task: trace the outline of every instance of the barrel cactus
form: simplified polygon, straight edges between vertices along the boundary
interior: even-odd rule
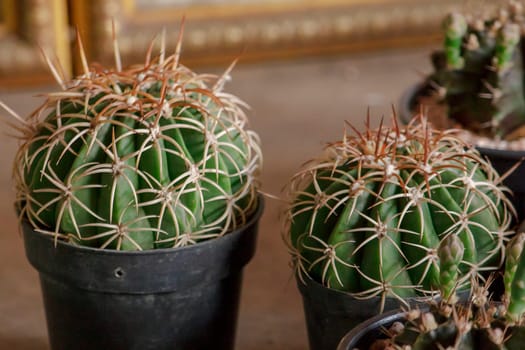
[[[120,250],[141,250],[184,246],[222,235],[244,224],[257,207],[258,173],[262,159],[258,136],[247,126],[246,105],[239,98],[222,90],[231,70],[220,76],[196,73],[179,62],[180,38],[176,53],[166,57],[163,40],[160,56],[152,59],[150,47],[144,64],[122,69],[117,50],[115,70],[94,65],[89,68],[83,54],[84,73],[69,82],[62,81],[58,69],[51,67],[62,87],[62,91],[49,93],[44,104],[21,123],[22,141],[15,160],[16,206],[22,220],[27,220],[36,230],[79,245]]]
[[[440,273],[443,265],[437,249],[450,236],[456,236],[466,248],[459,264],[458,289],[467,286],[474,275],[485,279],[486,272],[498,269],[504,258],[504,248],[514,210],[505,195],[506,189],[500,185],[501,178],[476,150],[454,136],[453,131],[441,132],[431,128],[424,117],[418,115],[405,128],[395,124],[391,127],[368,128],[363,132],[345,133],[343,140],[328,145],[322,156],[310,162],[292,178],[288,187],[290,203],[286,216],[285,235],[299,279],[310,278],[330,288],[348,292],[357,298],[380,297],[383,304],[387,296],[403,300],[407,297],[433,295],[441,284]]]
[[[510,139],[516,137],[516,128],[525,126],[525,99],[522,42],[522,34],[525,23],[523,19],[523,7],[521,3],[512,1],[507,8],[502,8],[496,16],[484,19],[474,15],[464,15],[460,13],[452,13],[446,17],[443,23],[444,39],[444,48],[433,53],[432,60],[434,71],[428,78],[426,84],[438,99],[440,104],[446,106],[448,117],[467,129],[492,138],[505,138]]]
[[[471,296],[468,301],[460,301],[456,298],[449,298],[429,305],[427,309],[408,309],[404,314],[405,322],[396,322],[387,329],[385,338],[376,340],[370,348],[376,350],[398,349],[415,350],[435,349],[466,350],[471,349],[482,350],[497,349],[516,350],[523,349],[525,338],[525,254],[521,254],[525,233],[519,233],[513,239],[507,250],[513,257],[507,260],[504,272],[510,283],[505,285],[505,293],[507,297],[503,298],[503,302],[491,302],[487,285],[481,285],[474,282]],[[443,252],[448,266],[448,271],[444,277],[453,285],[458,282],[450,272],[457,274],[459,270],[458,262],[464,251],[462,242],[458,240],[442,247],[448,252]]]

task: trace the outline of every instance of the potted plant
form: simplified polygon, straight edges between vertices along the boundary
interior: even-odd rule
[[[402,97],[400,103],[400,115],[402,120],[407,121],[422,109],[434,126],[441,129],[456,128],[463,128],[462,137],[477,147],[483,156],[489,159],[500,174],[506,174],[504,182],[513,192],[512,200],[518,212],[518,218],[521,222],[525,217],[525,186],[521,180],[525,175],[525,164],[521,163],[525,155],[525,111],[524,68],[523,55],[525,48],[523,33],[525,26],[523,6],[520,2],[510,1],[507,7],[501,8],[495,16],[482,17],[474,14],[451,13],[443,20],[444,43],[443,48],[432,53],[431,58],[433,70],[423,81],[407,90]]]
[[[83,73],[69,82],[60,78],[60,70],[50,65],[63,90],[48,94],[43,105],[26,118],[20,118],[17,127],[21,134],[21,143],[15,159],[16,208],[19,214],[27,257],[40,275],[51,349],[233,349],[243,266],[253,257],[256,241],[257,223],[263,209],[262,199],[258,195],[258,175],[262,159],[258,136],[248,128],[245,104],[238,98],[222,90],[232,67],[219,77],[194,72],[179,62],[181,42],[179,37],[176,54],[166,56],[164,39],[159,57],[151,57],[151,47],[143,64],[123,69],[116,49],[116,69],[110,69],[96,65],[89,67],[82,50]]]
[[[424,118],[415,118],[406,127],[381,125],[378,129],[345,134],[342,141],[329,144],[322,155],[308,163],[292,178],[288,187],[290,205],[287,211],[284,237],[289,247],[303,301],[311,349],[335,349],[342,336],[353,326],[378,313],[437,296],[441,262],[436,250],[446,237],[455,236],[465,244],[465,253],[459,265],[460,274],[458,289],[467,288],[473,275],[485,279],[487,272],[497,270],[504,259],[504,242],[508,234],[513,210],[497,173],[479,154],[450,131],[444,132],[431,128]]]
[[[476,349],[480,350],[491,349],[523,349],[525,342],[524,316],[525,312],[525,256],[522,252],[525,239],[525,233],[520,233],[511,240],[507,248],[507,260],[505,266],[505,295],[500,302],[491,301],[487,286],[474,283],[471,295],[467,302],[458,302],[454,292],[458,280],[459,264],[464,253],[464,246],[458,238],[452,235],[440,246],[439,253],[444,266],[440,273],[440,279],[443,283],[440,288],[444,297],[441,301],[432,303],[420,308],[415,308],[394,312],[384,318],[379,316],[360,325],[347,334],[340,343],[338,350],[371,349],[377,350],[396,349]]]

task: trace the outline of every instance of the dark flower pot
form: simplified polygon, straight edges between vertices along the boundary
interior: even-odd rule
[[[23,229],[26,254],[31,264],[38,270],[43,294],[50,343],[53,350],[108,349],[117,350],[144,349],[178,349],[182,350],[213,349],[233,349],[234,345],[243,267],[252,257],[255,251],[258,222],[263,210],[263,203],[261,198],[257,212],[245,226],[222,237],[182,248],[127,252],[87,248],[54,241],[51,237],[35,232],[29,224],[23,222]]]
[[[405,313],[398,310],[393,310],[384,314],[375,316],[361,323],[356,326],[342,338],[336,350],[352,350],[357,349],[364,350],[369,349],[373,342],[378,339],[384,338],[384,330],[389,328],[394,322],[405,322]]]
[[[297,284],[303,298],[303,304],[306,322],[310,350],[335,350],[341,339],[348,331],[363,322],[379,314],[380,312],[381,301],[380,297],[376,297],[368,299],[357,299],[348,293],[328,288],[317,282],[307,278],[304,283],[297,278]],[[399,299],[387,297],[385,301],[384,312],[394,310],[398,310],[403,304]],[[410,305],[423,305],[429,298],[408,298],[404,301]]]
[[[517,221],[520,222],[525,219],[525,180],[525,162],[522,162],[509,176],[504,179],[503,184],[509,188],[512,192],[509,196],[509,198],[516,209],[518,216]],[[481,147],[476,146],[482,156],[489,160],[500,175],[504,174],[511,168],[525,159],[525,150],[506,150]],[[414,115],[413,111],[417,109],[417,98],[423,94],[426,94],[428,90],[423,84],[415,84],[405,91],[400,100],[398,108],[398,114],[400,119],[403,123],[407,123]]]

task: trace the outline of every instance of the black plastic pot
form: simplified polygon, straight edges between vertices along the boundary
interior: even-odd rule
[[[393,310],[384,314],[375,316],[361,323],[355,327],[342,338],[336,350],[355,350],[353,349],[365,350],[369,349],[373,342],[378,339],[384,338],[384,330],[389,328],[394,322],[405,322],[405,313],[398,310]]]
[[[518,216],[518,222],[525,220],[525,160],[502,182],[513,192],[509,198],[516,209]],[[525,159],[525,151],[493,149],[484,147],[476,147],[483,156],[488,159],[500,175],[504,174],[511,168]],[[428,89],[422,84],[416,84],[405,91],[400,100],[398,108],[398,113],[399,117],[403,123],[407,123],[414,115],[413,111],[417,109],[417,97],[425,93]]]
[[[263,210],[263,202],[260,198],[258,211],[244,227],[219,238],[182,248],[151,250],[140,252],[126,252],[86,248],[60,242],[55,243],[52,238],[33,231],[29,224],[23,223],[23,229],[26,254],[30,262],[39,272],[46,314],[50,342],[52,350],[110,349],[115,350],[148,349],[163,350],[233,349],[234,345],[243,267],[252,257],[255,251],[258,222]]]
[[[328,288],[317,282],[307,278],[304,283],[297,277],[297,284],[303,298],[303,304],[306,322],[310,350],[335,350],[341,339],[348,331],[363,322],[379,314],[381,302],[380,296],[368,299],[357,299],[348,293]],[[396,298],[387,297],[385,303],[384,312],[398,309],[404,304]],[[410,305],[421,305],[429,298],[408,298],[404,301]]]

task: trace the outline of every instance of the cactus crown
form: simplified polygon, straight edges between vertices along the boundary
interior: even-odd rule
[[[476,16],[469,17],[459,13],[452,13],[446,17],[443,23],[444,39],[444,48],[432,54],[432,61],[435,71],[428,77],[426,85],[434,91],[439,103],[445,106],[449,118],[459,123],[465,128],[478,134],[495,138],[513,139],[524,135],[523,130],[519,129],[525,125],[525,99],[522,44],[522,32],[525,27],[522,4],[511,0],[507,8],[501,9],[497,15],[483,20]]]
[[[284,233],[299,279],[310,278],[328,287],[348,292],[358,298],[381,297],[383,303],[386,297],[401,298],[420,295],[432,295],[441,283],[439,273],[444,267],[437,249],[453,235],[465,246],[465,252],[459,259],[459,288],[466,286],[473,275],[484,279],[483,271],[498,269],[504,256],[503,249],[513,210],[506,197],[498,174],[476,151],[454,136],[453,131],[440,132],[430,127],[425,118],[420,115],[403,128],[396,125],[358,132],[352,135],[345,133],[343,140],[329,145],[321,157],[310,162],[291,179],[288,189],[291,203],[287,211]]]
[[[175,54],[165,57],[163,36],[160,56],[151,58],[151,47],[144,64],[122,70],[117,48],[116,70],[95,66],[89,68],[83,53],[84,74],[67,83],[62,80],[58,70],[51,66],[64,91],[48,93],[46,102],[26,119],[21,121],[21,145],[15,159],[14,177],[17,191],[16,205],[21,219],[28,220],[35,229],[67,241],[90,246],[126,250],[136,250],[182,246],[222,235],[245,223],[257,205],[258,172],[262,158],[257,134],[247,128],[246,105],[235,96],[222,90],[233,64],[222,77],[196,73],[179,63],[181,36]]]
[[[504,271],[505,293],[502,302],[492,302],[489,293],[490,280],[484,285],[480,285],[477,281],[473,281],[470,299],[457,302],[457,298],[447,298],[439,302],[430,303],[428,310],[410,309],[405,312],[405,322],[396,322],[385,331],[387,338],[377,340],[371,348],[376,350],[389,349],[448,349],[452,350],[467,349],[502,349],[515,350],[522,349],[525,341],[525,254],[522,254],[525,233],[522,232],[513,237],[507,246],[507,259]],[[458,264],[454,263],[454,259],[447,259],[450,264],[450,271],[458,271]],[[450,251],[451,245],[459,243],[457,252],[461,255],[461,243],[455,242],[442,249]],[[457,283],[458,279],[450,278],[451,284]]]

